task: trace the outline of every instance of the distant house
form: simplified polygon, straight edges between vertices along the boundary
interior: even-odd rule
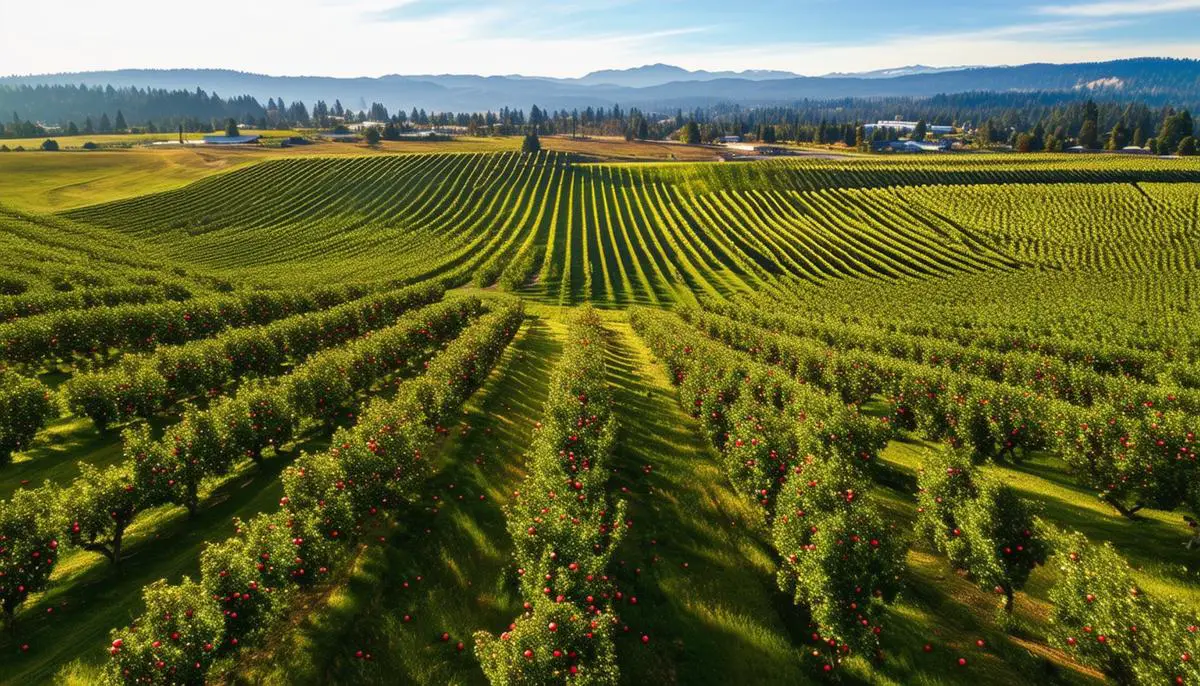
[[[1154,153],[1147,149],[1131,145],[1114,152],[1131,155],[1153,155]]]
[[[261,135],[249,135],[229,136],[219,135],[206,135],[202,138],[205,145],[245,145],[256,144],[261,139]]]
[[[722,136],[719,140],[720,143],[725,144],[735,144],[743,142],[741,136],[733,135],[729,136]]]
[[[1081,145],[1075,145],[1077,146],[1072,146],[1066,149],[1065,152],[1072,153],[1082,153],[1093,152]]]

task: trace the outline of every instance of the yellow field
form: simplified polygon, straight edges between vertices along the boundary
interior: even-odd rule
[[[34,151],[0,153],[0,204],[31,212],[54,212],[183,186],[211,174],[279,156],[354,156],[383,154],[516,151],[521,145],[521,136],[480,138],[463,137],[445,141],[385,141],[373,148],[361,143],[322,142],[288,148],[248,147],[225,148],[192,146],[142,146],[126,149],[86,151],[66,149],[57,153]],[[579,154],[607,161],[713,160],[715,156],[712,148],[657,142],[629,142],[616,138],[571,139],[564,137],[542,137],[544,149]],[[102,143],[131,143],[164,138],[150,134],[59,139],[60,144],[81,145],[88,140]],[[20,145],[35,149],[43,139],[2,140],[10,148]],[[273,131],[263,135],[291,135],[295,132]]]

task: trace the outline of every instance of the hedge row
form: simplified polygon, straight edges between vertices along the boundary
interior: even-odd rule
[[[160,345],[178,344],[212,335],[229,327],[262,324],[299,313],[319,310],[361,297],[368,292],[363,286],[317,288],[314,292],[263,292],[195,299],[184,302],[170,302],[60,311],[26,318],[0,325],[0,360],[18,363],[34,364],[60,359],[69,360],[78,355],[86,358],[105,357],[111,349],[148,350]]]
[[[777,585],[810,613],[817,654],[825,654],[823,668],[832,671],[851,650],[877,651],[883,611],[898,591],[906,547],[904,536],[885,523],[869,497],[871,468],[888,432],[839,400],[797,383],[783,374],[704,337],[673,314],[636,307],[629,313],[634,329],[665,364],[680,389],[681,401],[702,421],[713,444],[721,451],[725,470],[736,490],[753,498],[764,508],[779,561]]]
[[[617,429],[606,373],[604,327],[593,309],[584,309],[569,324],[564,352],[551,377],[543,419],[527,458],[528,473],[506,514],[525,612],[498,637],[482,630],[475,635],[475,651],[491,684],[504,685],[561,683],[567,679],[579,684],[614,684],[620,681],[613,640],[612,600],[615,590],[608,573],[613,553],[624,535],[625,501],[612,505],[605,492]]]
[[[194,341],[178,346],[161,347],[147,355],[125,357],[113,367],[95,372],[77,374],[66,383],[65,394],[69,408],[77,414],[91,418],[100,429],[138,417],[147,418],[183,398],[208,392],[212,394],[231,382],[247,377],[269,377],[279,374],[286,362],[302,360],[319,350],[343,343],[385,325],[412,308],[439,300],[445,291],[439,286],[431,284],[363,298],[324,310],[289,317],[266,325],[232,329],[213,337]]]
[[[50,390],[39,381],[9,372],[0,372],[0,466],[9,464],[13,453],[26,447],[47,422],[57,416],[58,409]]]
[[[1042,353],[1016,350],[1001,351],[965,345],[933,337],[912,335],[853,324],[821,322],[785,315],[757,312],[749,308],[727,303],[707,303],[705,307],[712,315],[693,310],[681,311],[685,318],[693,322],[713,316],[722,316],[742,321],[750,321],[769,329],[804,338],[843,352],[859,350],[926,365],[946,368],[955,372],[1019,387],[1082,406],[1109,404],[1131,416],[1140,417],[1152,410],[1177,410],[1193,414],[1200,413],[1200,390],[1156,383],[1159,375],[1173,380],[1177,376],[1186,376],[1187,364],[1155,365],[1136,375],[1117,369],[1095,370],[1096,363],[1086,360],[1068,362]]]
[[[238,461],[246,457],[258,459],[265,447],[283,445],[297,428],[301,417],[323,416],[328,408],[340,408],[381,378],[421,363],[428,353],[456,335],[483,306],[477,298],[456,298],[409,313],[402,322],[343,348],[325,351],[280,380],[246,386],[235,397],[223,399],[206,411],[188,410],[183,421],[155,441],[147,425],[125,431],[125,461],[99,470],[81,462],[80,476],[64,489],[47,486],[35,491],[19,489],[12,502],[25,502],[27,493],[38,492],[38,499],[53,505],[54,547],[60,538],[74,546],[104,554],[115,565],[120,565],[122,540],[129,525],[144,511],[167,503],[179,504],[194,512],[198,505],[198,490],[204,478],[224,474]],[[15,569],[0,568],[0,597],[14,610],[30,593],[41,591],[50,574],[21,582],[5,583],[9,579],[20,579],[33,572],[21,571],[22,559],[6,559],[12,550],[42,550],[48,542],[35,539],[45,530],[41,523],[24,534],[17,525],[8,539],[0,542],[0,567],[11,562]],[[313,403],[312,398],[328,397],[328,403]]]
[[[110,307],[121,305],[154,303],[168,300],[175,301],[185,301],[193,297],[186,287],[178,284],[168,284],[161,286],[147,286],[137,285],[90,288],[68,291],[38,291],[8,296],[0,296],[0,322],[10,322],[20,318],[44,314],[62,310]]]
[[[1057,531],[1051,536],[1057,579],[1049,594],[1051,604],[1052,644],[1080,662],[1103,672],[1119,684],[1200,684],[1200,617],[1185,609],[1187,604],[1151,596],[1139,588],[1129,564],[1108,544],[1090,544],[1082,534]]]
[[[524,315],[520,302],[506,301],[473,325],[430,362],[424,375],[400,385],[394,400],[375,399],[363,413],[355,427],[337,431],[330,451],[305,455],[285,471],[282,510],[238,523],[235,536],[207,547],[201,555],[201,581],[169,585],[162,580],[145,588],[146,611],[132,626],[111,632],[109,676],[115,684],[202,684],[214,660],[255,637],[286,609],[293,590],[321,579],[341,559],[362,530],[365,521],[384,508],[395,508],[417,497],[431,470],[424,457],[432,450],[437,434],[461,409],[461,405],[484,382],[519,327]]]
[[[1169,510],[1184,505],[1200,509],[1200,489],[1192,486],[1197,482],[1198,452],[1194,414],[1148,407],[1141,417],[1132,417],[1120,409],[1105,404],[1083,407],[1040,395],[1030,390],[865,351],[836,351],[817,343],[709,314],[693,318],[705,333],[807,382],[841,394],[845,400],[859,402],[881,395],[890,405],[898,427],[917,429],[924,438],[971,450],[978,457],[1017,457],[1023,452],[1048,449],[1060,455],[1085,486],[1095,489],[1099,496],[1127,517],[1146,506]]]

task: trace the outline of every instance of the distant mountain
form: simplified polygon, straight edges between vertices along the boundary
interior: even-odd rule
[[[562,79],[585,85],[609,85],[639,88],[661,85],[674,82],[695,82],[729,78],[742,79],[754,81],[790,78],[795,78],[800,75],[791,72],[767,70],[757,70],[712,72],[703,70],[691,71],[675,66],[658,63],[635,68],[620,70],[605,70],[592,72],[579,79]]]
[[[381,102],[391,110],[421,108],[431,111],[480,111],[505,107],[525,109],[534,104],[551,110],[619,105],[668,112],[723,103],[759,106],[844,98],[891,97],[925,98],[937,95],[974,92],[1051,92],[1084,94],[1099,98],[1141,99],[1151,105],[1172,104],[1184,107],[1200,101],[1200,60],[1144,58],[1109,62],[961,68],[907,67],[855,75],[805,77],[783,72],[697,72],[660,64],[631,69],[594,72],[576,80],[518,76],[428,75],[417,76],[391,75],[375,78],[340,78],[305,76],[270,76],[223,70],[128,70],[0,78],[0,85],[77,84],[183,90],[201,89],[224,96],[250,95],[264,103],[270,98],[306,102],[340,100],[344,106],[363,111],[373,102]]]
[[[923,74],[933,74],[981,68],[977,66],[934,67],[923,65],[911,65],[909,66],[862,72],[836,72],[824,75],[828,78],[842,78],[846,77],[868,79],[880,79]]]

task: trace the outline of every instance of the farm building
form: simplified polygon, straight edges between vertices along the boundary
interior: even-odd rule
[[[237,136],[215,135],[206,135],[202,138],[205,145],[246,145],[255,144],[260,140],[261,136],[257,135],[241,135]]]
[[[730,136],[722,136],[719,140],[720,143],[725,144],[732,144],[741,143],[742,139],[741,136],[732,135]]]
[[[872,131],[879,128],[892,129],[901,132],[909,132],[915,130],[919,122],[892,120],[885,121],[881,120],[874,124],[866,124],[863,128],[868,132]],[[955,130],[954,126],[931,125],[927,125],[927,132],[931,134],[940,135],[953,134]]]

